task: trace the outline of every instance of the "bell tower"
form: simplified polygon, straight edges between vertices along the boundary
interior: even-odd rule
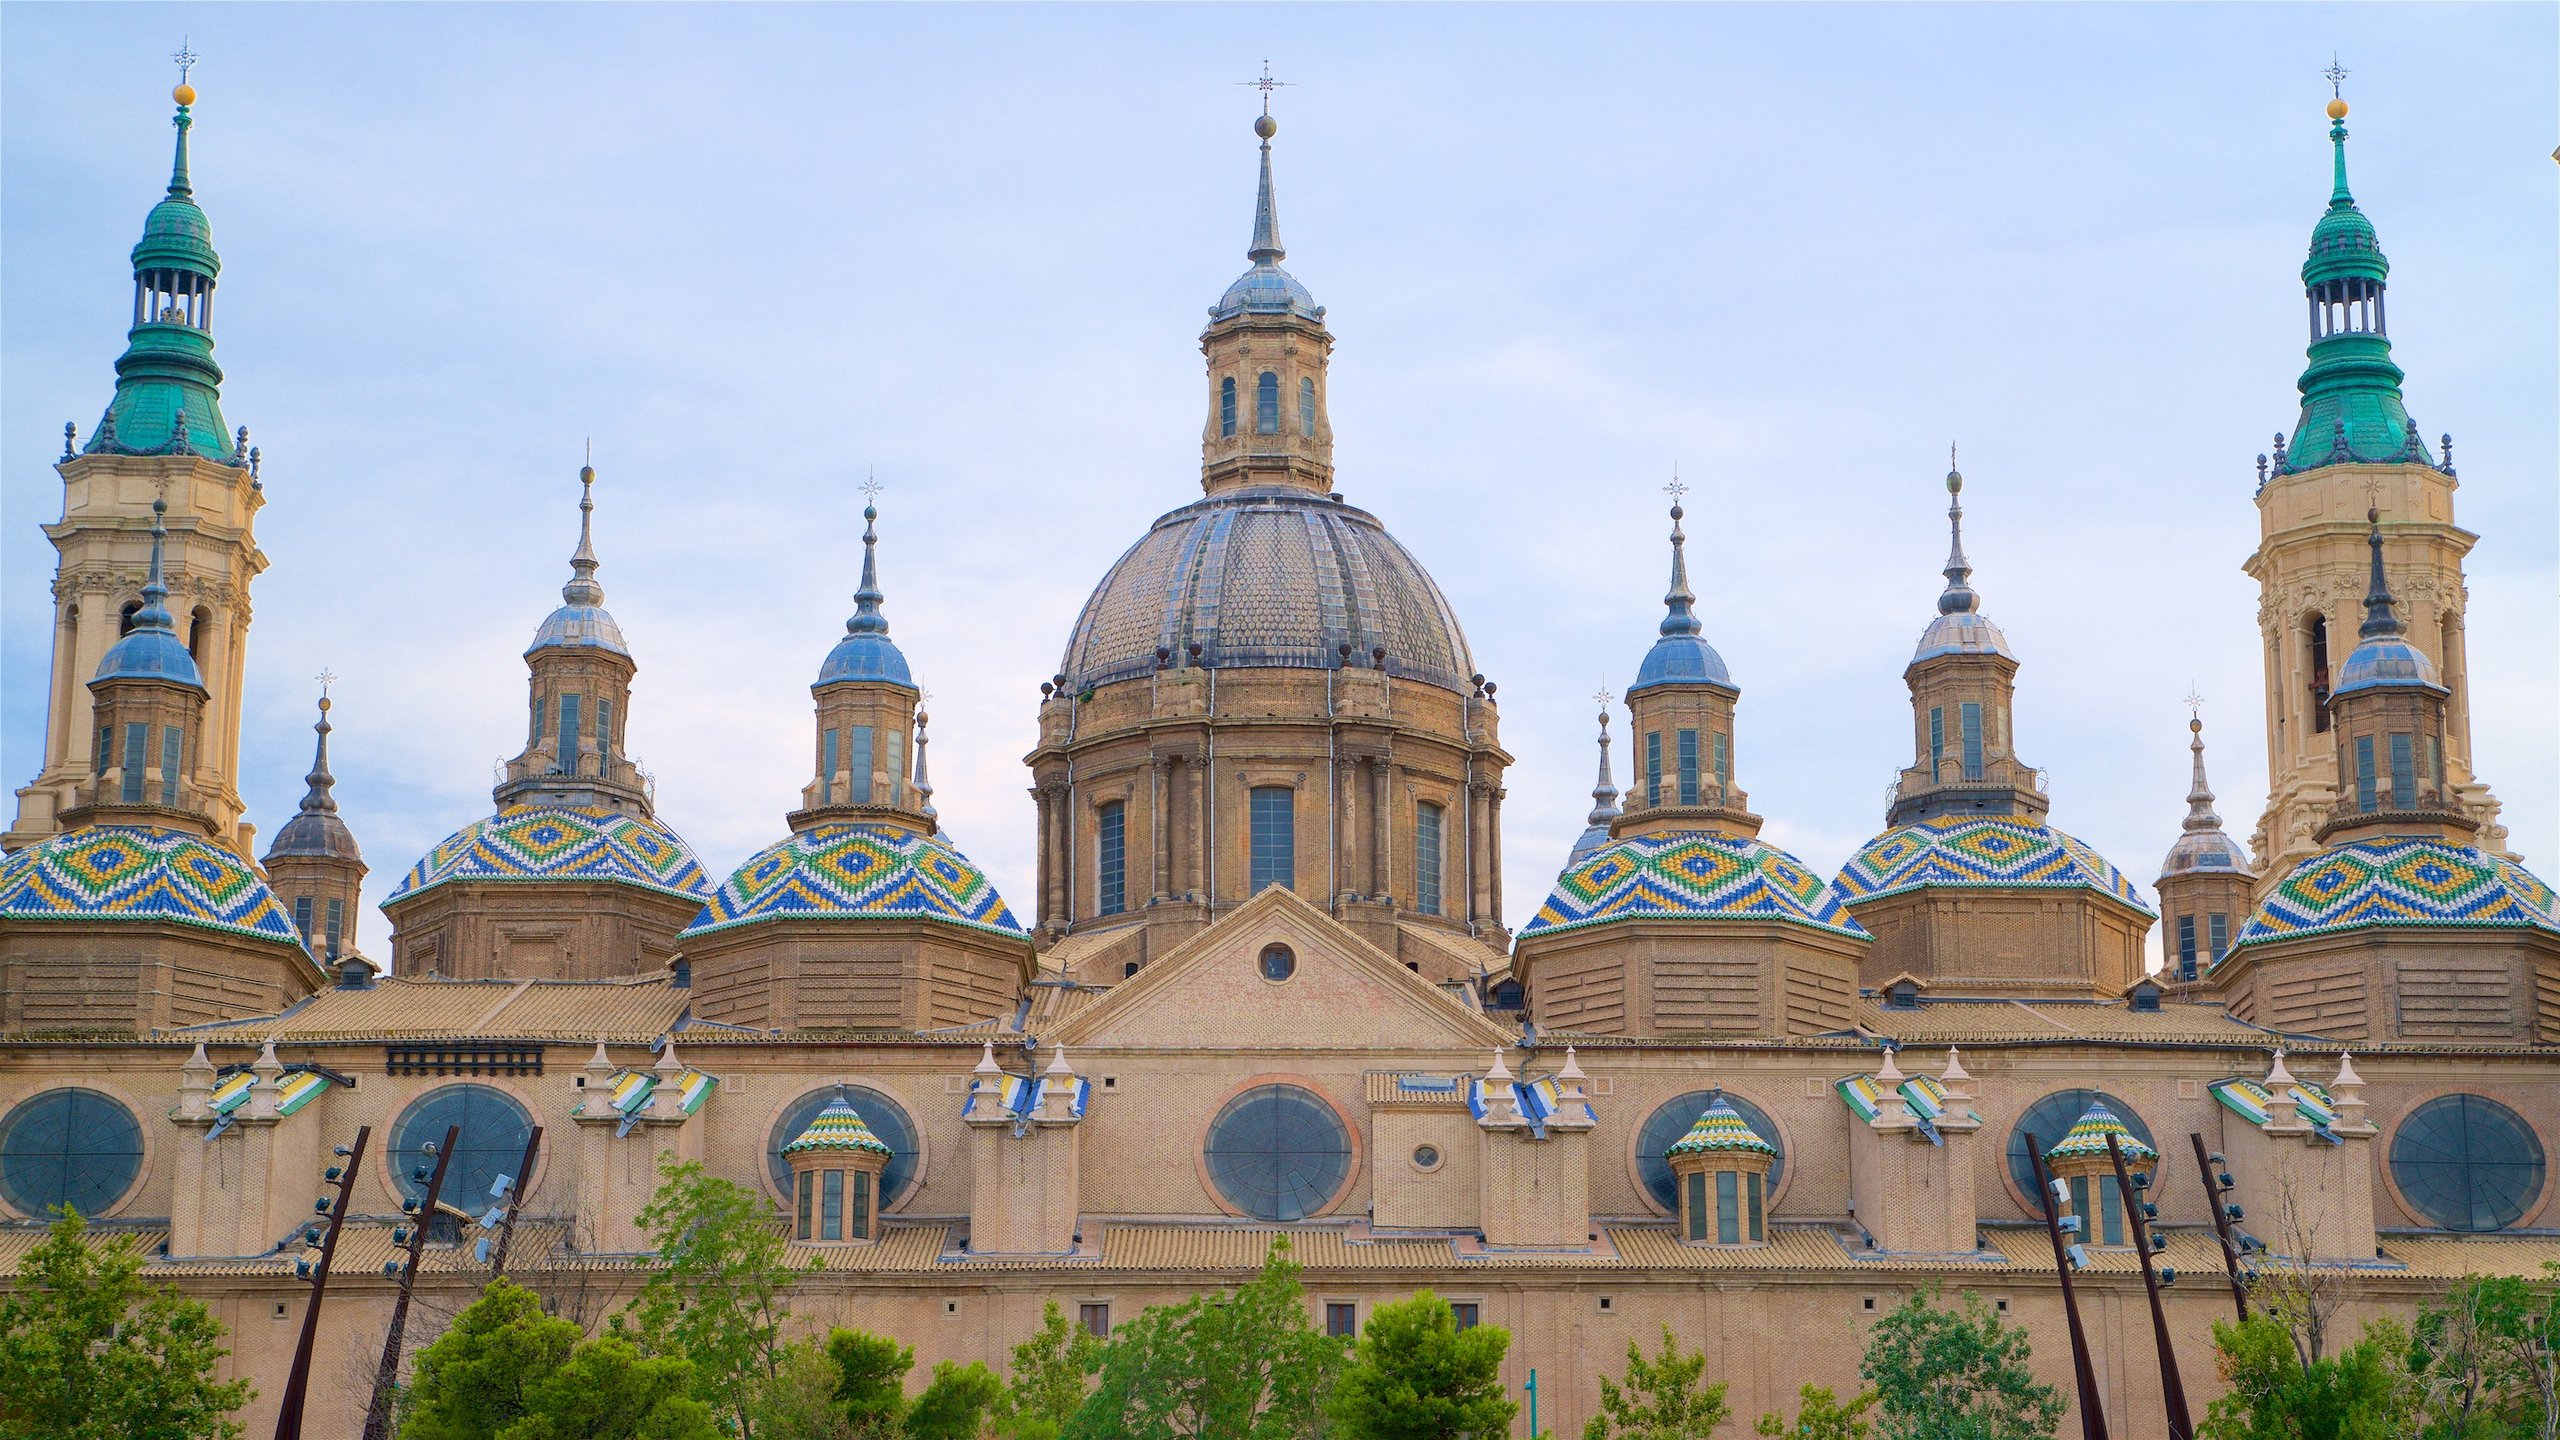
[[[2328,106],[2334,187],[2301,270],[2307,298],[2308,366],[2298,382],[2302,406],[2290,443],[2279,433],[2271,455],[2259,457],[2261,544],[2243,567],[2259,583],[2270,796],[2252,837],[2261,895],[2318,848],[2318,833],[2340,803],[2341,783],[2332,701],[2344,660],[2356,646],[2369,571],[2367,510],[2377,514],[2406,641],[2425,656],[2442,688],[2443,781],[2453,803],[2477,828],[2480,848],[2504,854],[2506,829],[2497,823],[2499,804],[2472,769],[2464,631],[2465,587],[2461,562],[2477,538],[2454,523],[2456,481],[2448,435],[2434,454],[2405,409],[2387,330],[2387,260],[2347,184],[2345,102],[2335,96]]]
[[[210,327],[220,263],[191,184],[188,147],[196,90],[183,82],[174,90],[175,155],[165,195],[151,210],[131,258],[134,279],[131,321],[113,397],[85,443],[68,424],[56,469],[65,486],[62,516],[45,530],[59,557],[52,589],[55,611],[43,769],[18,793],[17,813],[0,846],[13,851],[64,829],[63,815],[96,780],[89,686],[111,648],[134,631],[148,603],[143,594],[155,547],[155,500],[166,502],[161,574],[170,629],[193,661],[205,694],[202,727],[182,758],[186,786],[209,819],[214,840],[247,859],[255,838],[238,787],[241,690],[251,582],[268,564],[254,540],[252,523],[264,500],[246,430],[226,431]]]

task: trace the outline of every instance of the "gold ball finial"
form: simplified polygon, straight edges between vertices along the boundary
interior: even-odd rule
[[[592,465],[582,466],[580,477],[582,485],[591,486],[595,480],[596,473]]]
[[[1277,127],[1276,120],[1267,113],[1256,118],[1253,128],[1258,137],[1267,141],[1276,134]]]
[[[182,107],[191,107],[197,99],[197,91],[191,85],[182,82],[173,89],[172,95],[175,103]]]
[[[2333,121],[2343,120],[2349,112],[2348,103],[2341,98],[2334,98],[2326,107],[2327,116]]]
[[[2191,717],[2190,726],[2190,730],[2192,734],[2200,734],[2201,730],[2201,722],[2200,717]]]

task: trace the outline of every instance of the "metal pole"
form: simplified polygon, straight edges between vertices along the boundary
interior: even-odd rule
[[[492,1249],[491,1272],[493,1279],[504,1274],[514,1224],[543,1133],[542,1126],[536,1125],[530,1131],[524,1153],[510,1186],[505,1211]]]
[[[1537,1373],[1534,1368],[1530,1370],[1526,1386],[1529,1402],[1530,1440],[1539,1440],[1540,1432],[1538,1426],[1538,1406],[1539,1390]]]
[[[381,1359],[378,1364],[362,1440],[388,1440],[393,1392],[405,1330],[406,1319],[429,1226],[435,1214],[441,1188],[458,1136],[458,1125],[449,1125],[438,1151],[422,1202],[404,1248],[406,1252]]]
[[[301,1440],[303,1415],[320,1310],[337,1239],[349,1206],[350,1196],[368,1144],[371,1127],[362,1126],[351,1146],[342,1175],[335,1183],[338,1192],[321,1245],[320,1259],[312,1278],[312,1289],[279,1410],[274,1440]]]
[[[2153,1262],[2153,1248],[2145,1205],[2130,1178],[2116,1134],[2108,1133],[2107,1141],[2119,1190],[2136,1245],[2148,1299],[2163,1390],[2169,1440],[2193,1440],[2193,1425],[2174,1353]]]
[[[2099,1399],[2098,1389],[2072,1281],[2072,1267],[2067,1256],[2052,1189],[2053,1180],[2043,1160],[2043,1147],[2031,1132],[2025,1136],[2053,1251],[2075,1366],[2075,1376],[2084,1440],[2108,1440],[2108,1431]]]
[[[2224,1205],[2228,1192],[2218,1181],[2217,1174],[2200,1133],[2191,1131],[2191,1143],[2200,1171],[2211,1215],[2220,1241],[2227,1274],[2239,1322],[2245,1323],[2248,1318],[2247,1293]]]

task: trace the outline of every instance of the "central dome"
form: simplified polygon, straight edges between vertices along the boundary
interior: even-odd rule
[[[1083,606],[1060,665],[1074,691],[1150,673],[1162,649],[1175,665],[1190,663],[1190,646],[1199,645],[1203,662],[1218,668],[1331,668],[1347,643],[1357,665],[1368,666],[1373,648],[1384,647],[1389,673],[1464,693],[1474,669],[1465,636],[1446,598],[1413,556],[1368,513],[1306,490],[1260,487],[1217,494],[1164,515],[1117,561]]]

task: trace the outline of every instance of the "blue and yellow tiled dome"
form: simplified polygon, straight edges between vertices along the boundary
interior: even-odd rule
[[[923,918],[1013,936],[1024,933],[989,879],[944,839],[887,825],[833,822],[798,832],[752,857],[729,876],[683,933],[687,938],[765,920],[792,918]]]
[[[262,878],[233,854],[197,836],[166,829],[94,825],[56,835],[0,859],[0,922],[172,923],[301,946],[303,942],[288,913]]]
[[[389,899],[405,898],[450,881],[532,882],[555,881],[597,881],[622,884],[673,895],[701,898],[710,887],[699,861],[681,839],[651,817],[601,810],[526,806],[511,808],[476,822],[444,840],[411,868]]]
[[[1702,1113],[1684,1136],[1670,1147],[1666,1156],[1707,1153],[1751,1153],[1776,1157],[1779,1152],[1775,1146],[1752,1129],[1748,1121],[1720,1096]]]
[[[2140,1138],[2101,1100],[2094,1101],[2063,1139],[2046,1151],[2047,1162],[2108,1155],[2108,1136],[2113,1135],[2122,1154],[2129,1163],[2156,1160],[2157,1151]]]
[[[1793,857],[1756,839],[1738,839],[1704,831],[1681,831],[1620,838],[1560,874],[1554,890],[1522,932],[1524,936],[1632,919],[1666,917],[1777,921],[1864,939],[1868,934],[1844,909],[1841,896]]]
[[[2426,837],[2340,843],[2307,859],[2269,891],[2243,925],[2233,948],[2367,927],[2539,930],[2560,935],[2560,917],[2552,888],[2516,864],[2470,847]]]
[[[1921,888],[2005,889],[2010,888],[2081,888],[2103,893],[2148,914],[2152,907],[2113,864],[2081,841],[2047,825],[2013,816],[1945,816],[1919,821],[1889,830],[1864,846],[1841,871],[1836,884],[1850,904]]]
[[[799,1136],[782,1147],[785,1156],[812,1151],[864,1151],[887,1157],[893,1153],[890,1146],[883,1142],[854,1108],[841,1089],[835,1099],[817,1114]]]

